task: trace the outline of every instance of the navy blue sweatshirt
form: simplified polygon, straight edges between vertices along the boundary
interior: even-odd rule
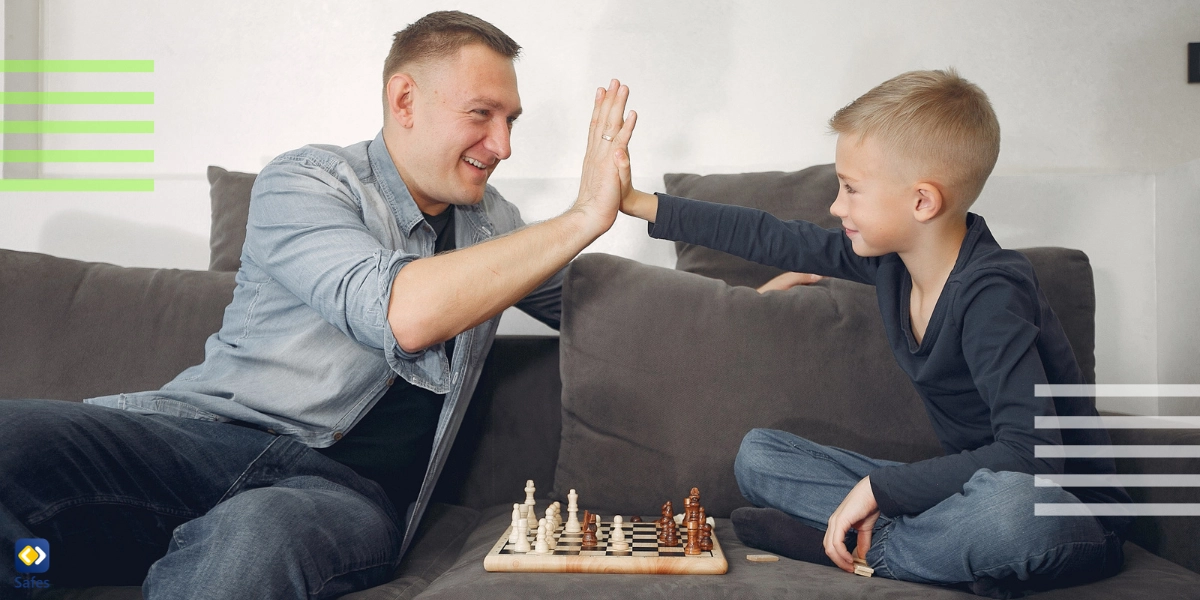
[[[1031,264],[1021,253],[1000,248],[980,216],[967,214],[967,231],[953,269],[937,301],[920,344],[911,333],[909,303],[912,280],[898,254],[862,258],[854,253],[849,239],[840,228],[827,230],[805,221],[782,221],[761,210],[683,199],[659,193],[656,222],[649,225],[650,236],[704,246],[787,271],[807,272],[874,285],[892,354],[918,390],[945,455],[923,461],[877,469],[868,475],[881,514],[890,517],[919,514],[958,492],[979,468],[1035,474],[1085,473],[1108,474],[1116,472],[1112,458],[1035,458],[1034,445],[1091,445],[1111,443],[1105,429],[1034,429],[1035,416],[1096,416],[1093,398],[1035,398],[1035,384],[1084,384],[1066,333],[1041,291]],[[1066,488],[1083,502],[1131,502],[1123,487]],[[1121,532],[1132,519],[1126,517],[1100,517],[1107,528]]]

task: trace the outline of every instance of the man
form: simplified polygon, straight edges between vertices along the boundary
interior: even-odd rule
[[[238,284],[220,330],[207,340],[205,361],[183,372],[160,390],[92,399],[86,404],[38,401],[9,401],[0,425],[9,437],[0,456],[5,485],[0,493],[0,525],[6,538],[46,537],[54,548],[54,571],[58,585],[143,582],[145,598],[331,597],[386,582],[410,543],[471,396],[502,310],[514,304],[552,326],[559,324],[562,266],[614,223],[621,185],[613,157],[626,149],[636,118],[622,119],[628,90],[617,82],[597,92],[579,195],[571,209],[558,218],[524,228],[518,211],[485,183],[496,166],[510,155],[510,130],[521,110],[513,64],[520,47],[498,28],[459,11],[429,14],[397,34],[384,71],[385,127],[374,140],[345,148],[311,146],[283,154],[262,171],[254,186]]]

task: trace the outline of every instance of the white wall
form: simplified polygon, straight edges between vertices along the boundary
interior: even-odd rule
[[[1154,240],[1165,233],[1154,214],[1179,208],[1181,220],[1197,218],[1182,205],[1194,201],[1195,179],[1173,175],[1177,166],[1200,157],[1200,86],[1186,84],[1186,43],[1199,37],[1200,3],[1190,0],[1020,0],[986,3],[937,0],[830,2],[617,1],[585,3],[534,1],[497,3],[467,0],[454,6],[492,21],[526,47],[518,68],[525,114],[514,133],[514,156],[497,172],[495,184],[533,219],[553,216],[573,197],[593,89],[615,75],[632,86],[631,106],[641,114],[633,150],[639,184],[660,190],[662,172],[722,172],[797,168],[833,160],[833,142],[824,125],[833,111],[885,79],[906,70],[952,66],[988,91],[1002,123],[1004,143],[995,175],[978,207],[1008,245],[1068,245],[1088,251],[1098,278],[1098,379],[1108,383],[1147,383],[1174,373],[1164,366],[1191,358],[1173,354],[1183,347],[1162,337],[1159,317],[1178,308],[1154,299],[1163,267],[1184,283],[1197,281],[1190,258],[1162,265]],[[393,32],[444,3],[215,0],[201,4],[131,0],[56,0],[44,3],[43,58],[153,59],[154,74],[47,74],[45,90],[155,91],[154,106],[47,106],[45,119],[152,119],[157,125],[154,135],[43,136],[43,148],[154,149],[153,165],[44,165],[47,176],[152,176],[156,192],[133,194],[0,194],[0,247],[142,266],[207,267],[207,164],[252,171],[282,151],[312,142],[346,144],[372,137],[380,126],[380,68]],[[674,262],[669,245],[647,240],[640,228],[624,220],[592,248],[668,266]],[[1158,174],[1181,185],[1177,193],[1155,195]],[[505,331],[527,331],[527,324],[506,318]],[[1157,406],[1124,408],[1152,414]]]
[[[1197,369],[1200,365],[1200,311],[1197,307],[1197,300],[1200,296],[1200,279],[1197,275],[1200,258],[1200,237],[1196,234],[1200,221],[1200,159],[1158,174],[1156,191],[1158,209],[1156,223],[1158,258],[1156,262],[1158,330],[1157,350],[1159,383],[1194,383],[1198,380]],[[1171,415],[1200,415],[1200,398],[1163,398],[1160,405],[1160,413]]]

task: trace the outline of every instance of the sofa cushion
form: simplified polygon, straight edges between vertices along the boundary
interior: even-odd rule
[[[834,166],[830,164],[810,167],[796,172],[773,172],[706,175],[675,173],[663,175],[667,194],[719,203],[759,208],[783,220],[806,220],[828,228],[840,227],[840,221],[828,212],[839,190]],[[756,264],[729,254],[699,246],[676,242],[677,269],[722,280],[730,285],[757,287],[783,272],[777,268]]]
[[[483,559],[510,523],[511,504],[485,510],[477,529],[469,536],[457,561],[418,597],[426,600],[486,598],[490,600],[575,597],[624,599],[635,598],[677,598],[691,600],[726,598],[909,598],[923,600],[965,600],[977,597],[955,588],[931,586],[879,578],[855,577],[837,569],[781,558],[778,562],[757,563],[746,560],[746,554],[760,553],[741,544],[727,519],[716,519],[715,533],[730,565],[726,575],[688,576],[604,574],[489,573],[483,569]],[[1124,571],[1110,579],[1086,585],[1042,592],[1033,597],[1046,600],[1081,598],[1112,600],[1137,597],[1164,599],[1191,598],[1200,583],[1199,576],[1127,542]]]
[[[896,364],[886,340],[873,287],[829,278],[816,285],[765,294],[694,274],[655,267],[608,255],[587,253],[571,263],[565,281],[561,349],[563,424],[555,487],[557,499],[575,487],[583,504],[653,515],[668,498],[678,505],[691,487],[698,486],[710,515],[724,518],[736,507],[746,505],[733,476],[733,462],[743,435],[752,428],[782,429],[827,444],[886,459],[912,461],[942,454],[922,404],[910,382]]]
[[[209,271],[237,271],[240,267],[240,258],[245,239],[251,188],[256,178],[256,174],[229,171],[218,166],[209,166],[206,172],[210,186],[211,209],[210,262]]]
[[[0,361],[0,398],[80,399],[123,392],[157,389],[184,369],[203,360],[205,339],[220,328],[225,306],[232,300],[234,273],[120,267],[108,264],[83,262],[34,253],[0,250]]]

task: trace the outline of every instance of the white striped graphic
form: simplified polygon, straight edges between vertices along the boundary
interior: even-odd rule
[[[1064,384],[1037,384],[1035,388],[1035,396],[1042,397],[1200,397],[1200,385],[1192,384],[1106,384],[1086,385]]]
[[[1200,475],[1188,474],[1035,474],[1035,487],[1188,487],[1200,487]]]
[[[1200,445],[1180,445],[1176,446],[1158,445],[1035,445],[1035,457],[1040,458],[1200,458]]]
[[[1200,416],[1035,416],[1035,429],[1096,429],[1100,428],[1113,429],[1200,429]]]
[[[1126,504],[1092,503],[1036,503],[1035,508],[1035,516],[1200,516],[1200,503],[1180,503],[1174,504],[1168,503]]]

